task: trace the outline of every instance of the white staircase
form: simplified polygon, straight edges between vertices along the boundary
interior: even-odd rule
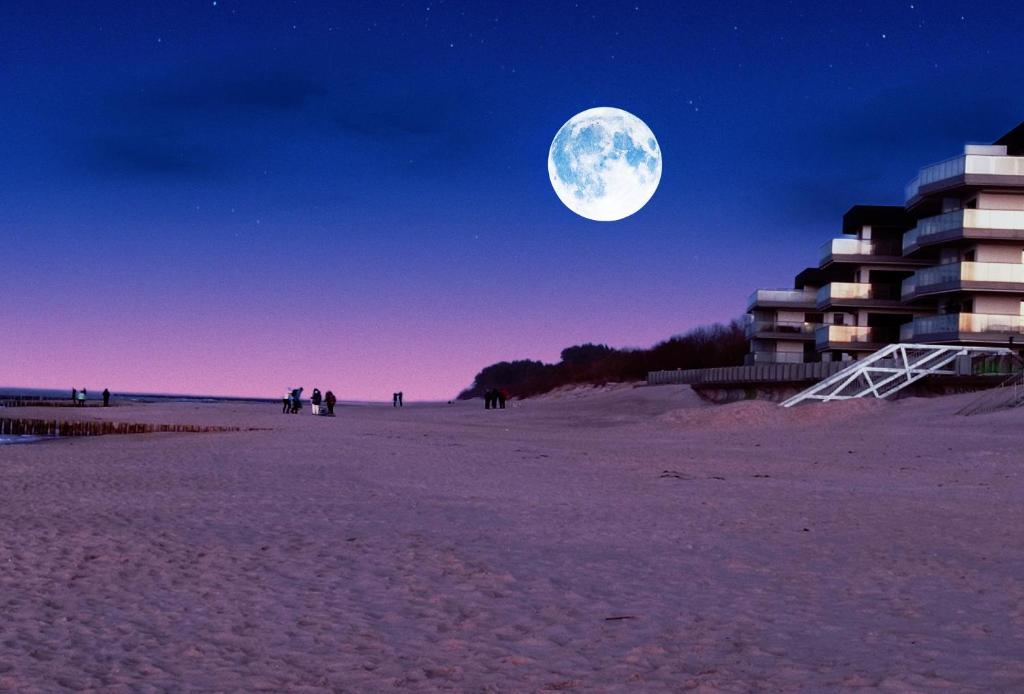
[[[955,363],[958,357],[993,356],[1012,356],[1011,350],[1002,348],[910,344],[892,344],[857,362],[781,403],[782,407],[790,407],[806,400],[826,401],[859,398],[871,395],[877,398],[883,398],[927,376],[937,374],[956,375]]]

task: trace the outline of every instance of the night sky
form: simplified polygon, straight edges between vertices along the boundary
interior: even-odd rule
[[[957,154],[964,142],[989,142],[1023,120],[1024,15],[1018,2],[444,2],[182,2],[5,2],[0,30],[0,268],[2,272],[0,385],[273,396],[288,386],[331,388],[343,399],[387,399],[400,388],[409,400],[452,398],[486,364],[511,357],[556,360],[562,347],[586,341],[641,347],[702,324],[739,317],[753,288],[788,286],[797,271],[816,262],[818,245],[838,234],[842,213],[854,203],[900,204],[904,184],[919,166]],[[574,113],[605,104],[631,111],[652,127],[664,154],[661,187],[644,209],[619,223],[590,222],[565,209],[550,187],[545,160],[553,134]]]

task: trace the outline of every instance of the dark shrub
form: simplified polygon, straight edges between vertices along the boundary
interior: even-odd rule
[[[565,348],[561,353],[561,361],[556,364],[545,364],[539,361],[523,360],[496,363],[481,370],[470,387],[460,393],[458,399],[478,397],[491,388],[504,388],[513,396],[523,397],[543,393],[564,385],[584,383],[600,384],[617,381],[644,380],[648,371],[660,370],[704,368],[740,365],[748,348],[741,321],[697,328],[659,343],[648,349],[618,349],[589,343]]]

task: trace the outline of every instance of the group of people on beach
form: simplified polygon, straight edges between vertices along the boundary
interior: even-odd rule
[[[505,409],[507,400],[509,396],[508,391],[502,388],[494,388],[485,392],[484,397],[485,409]]]
[[[337,401],[336,397],[330,389],[323,395],[318,388],[314,388],[310,399],[312,415],[334,416],[334,408]],[[288,390],[282,400],[282,413],[298,414],[302,408],[301,396],[304,389],[302,387]]]
[[[85,406],[87,398],[87,389],[83,388],[80,390],[76,388],[72,388],[71,393],[71,399],[74,406]],[[108,407],[110,403],[110,399],[111,395],[109,390],[105,388],[102,394],[103,407]]]
[[[334,407],[336,403],[336,397],[330,389],[325,394],[321,394],[318,388],[314,388],[311,398],[311,407],[313,415],[319,415],[334,416]]]
[[[322,394],[319,389],[314,388],[310,399],[312,415],[334,416],[334,408],[337,401],[336,396],[330,390]],[[300,388],[288,389],[282,399],[282,413],[297,414],[302,410],[302,394],[304,389]],[[404,393],[400,391],[393,393],[393,407],[399,408],[404,407]],[[501,397],[501,407],[505,406],[505,396]],[[496,400],[494,407],[499,407]]]

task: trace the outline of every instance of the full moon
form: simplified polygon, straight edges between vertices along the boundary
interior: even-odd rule
[[[548,164],[550,180],[556,194],[569,209],[581,216],[596,221],[616,221],[634,214],[650,200],[659,185],[662,169],[661,151],[653,133],[644,122],[629,112],[614,107],[599,107],[586,110],[574,116],[559,129],[550,146]]]

